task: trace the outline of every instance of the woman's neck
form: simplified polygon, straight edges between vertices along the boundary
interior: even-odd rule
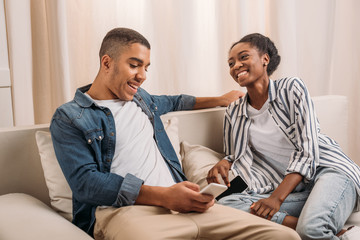
[[[258,110],[260,110],[266,101],[267,101],[268,97],[269,80],[259,83],[257,83],[250,87],[247,87],[248,97],[248,101],[250,105],[254,108]]]

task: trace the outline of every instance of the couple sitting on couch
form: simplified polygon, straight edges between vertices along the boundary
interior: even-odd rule
[[[232,91],[220,97],[206,98],[196,98],[188,95],[170,96],[158,96],[150,95],[140,87],[146,78],[146,71],[150,64],[150,44],[142,35],[131,29],[119,28],[111,30],[105,37],[100,48],[100,69],[93,83],[77,90],[74,100],[59,107],[53,117],[50,128],[57,158],[73,193],[73,223],[97,239],[265,239],[300,239],[293,229],[265,220],[260,208],[267,211],[266,218],[275,214],[268,200],[263,200],[263,205],[252,206],[254,215],[214,203],[214,197],[199,193],[199,186],[186,180],[175,152],[164,130],[159,116],[168,112],[228,105],[243,95],[240,91]],[[233,161],[236,172],[248,181],[249,191],[256,192],[256,188],[251,179],[244,177],[239,161],[228,159],[228,165],[218,164],[209,173],[209,182],[218,182],[215,176],[219,172],[227,181],[227,171]],[[288,173],[278,188],[281,197],[287,196],[300,183],[299,176],[305,171],[307,178],[312,179],[317,165],[310,165],[311,174],[302,168],[294,179],[288,177],[292,173]],[[235,72],[233,76],[240,86],[248,73],[260,74],[261,70],[256,62],[251,62],[245,72]],[[344,216],[341,220],[348,217],[355,205],[357,182],[350,181],[347,192],[354,198],[352,205],[345,203],[349,211],[341,210]],[[259,102],[248,94],[246,99],[256,110]],[[332,235],[338,234],[342,227],[340,222],[334,219],[336,226]],[[265,57],[266,64],[262,65],[265,73],[271,58]],[[238,60],[244,65],[250,58],[247,52],[247,56]],[[233,151],[238,146],[231,147],[229,141],[227,147]],[[240,58],[240,51],[232,59]],[[299,101],[308,96],[297,96]],[[262,61],[259,53],[256,60]],[[258,49],[249,44],[251,50]],[[300,166],[294,166],[294,173]],[[358,175],[350,173],[350,178]],[[275,190],[268,187],[267,192]],[[302,159],[307,156],[295,156]],[[280,188],[286,184],[290,186]]]

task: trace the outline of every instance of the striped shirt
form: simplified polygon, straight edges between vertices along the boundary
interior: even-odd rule
[[[232,169],[246,181],[248,185],[248,192],[265,193],[273,191],[281,182],[286,174],[293,173],[299,173],[304,177],[304,181],[307,182],[315,178],[317,167],[329,167],[337,170],[345,174],[355,183],[358,195],[360,192],[360,167],[346,156],[342,151],[338,144],[332,139],[320,132],[320,126],[315,113],[313,103],[310,97],[309,93],[301,79],[295,77],[293,78],[285,78],[274,81],[270,79],[269,88],[269,105],[268,110],[271,116],[277,125],[295,149],[289,157],[289,162],[285,174],[276,171],[267,163],[263,157],[252,150],[249,144],[249,128],[251,121],[248,115],[246,106],[248,101],[248,95],[234,102],[226,109],[224,121],[224,150],[226,155],[225,159],[232,162]]]

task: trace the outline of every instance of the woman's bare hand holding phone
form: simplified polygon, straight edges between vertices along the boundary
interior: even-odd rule
[[[219,179],[218,178],[218,173],[221,176],[226,186],[230,187],[230,183],[228,175],[229,171],[231,167],[232,163],[225,159],[223,159],[217,163],[214,167],[209,170],[207,177],[207,182],[210,183],[220,183]]]

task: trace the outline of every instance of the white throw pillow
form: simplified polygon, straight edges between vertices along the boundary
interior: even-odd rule
[[[182,165],[181,159],[180,148],[180,144],[178,132],[178,121],[179,121],[177,117],[172,117],[163,123],[164,125],[165,130],[176,153],[180,163]]]
[[[65,178],[58,162],[56,158],[54,150],[50,132],[42,131],[36,131],[36,138],[37,144],[39,151],[40,157],[45,179],[49,192],[50,202],[53,209],[70,221],[72,220],[72,193],[70,188]],[[175,116],[164,123],[165,130],[178,156],[180,162],[181,164],[180,147],[178,132],[178,120]]]
[[[181,147],[181,154],[183,158],[182,161],[183,166],[183,170],[188,180],[199,185],[201,189],[207,185],[206,178],[209,170],[219,161],[223,159],[224,155],[206,147],[199,145],[192,145],[184,141],[180,143]]]
[[[47,187],[48,187],[50,199],[52,208],[64,217],[70,221],[72,220],[72,193],[70,188],[65,178],[58,162],[56,158],[54,150],[50,132],[40,131],[36,131],[36,139],[41,161],[42,166]]]

